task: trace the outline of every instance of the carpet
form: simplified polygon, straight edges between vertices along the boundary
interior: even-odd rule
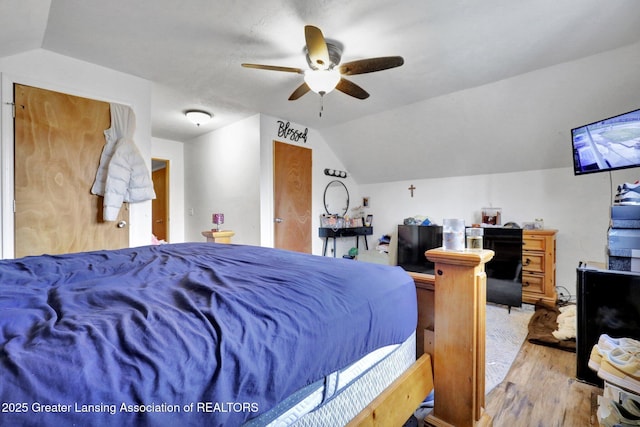
[[[486,362],[485,373],[485,394],[489,392],[504,380],[512,364],[527,336],[529,322],[534,313],[534,306],[526,304],[519,308],[513,308],[509,311],[506,306],[486,304],[486,337],[485,358]]]

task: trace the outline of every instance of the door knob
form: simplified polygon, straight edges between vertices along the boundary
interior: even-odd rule
[[[125,228],[127,224],[127,222],[123,220],[117,223],[117,227],[120,228]]]
[[[275,223],[281,223],[285,220],[282,218],[276,217],[274,220]]]

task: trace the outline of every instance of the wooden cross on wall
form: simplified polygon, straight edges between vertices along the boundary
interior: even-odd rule
[[[413,184],[407,189],[410,190],[411,197],[413,198],[414,196],[414,191],[416,188]]]

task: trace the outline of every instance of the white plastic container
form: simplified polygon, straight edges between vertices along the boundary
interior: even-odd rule
[[[463,219],[443,219],[443,248],[446,250],[464,250],[465,246],[465,227]]]

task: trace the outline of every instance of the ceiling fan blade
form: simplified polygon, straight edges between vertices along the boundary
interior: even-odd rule
[[[400,66],[404,64],[404,59],[400,56],[391,56],[389,57],[381,57],[358,60],[346,63],[339,66],[340,73],[344,75],[354,75],[380,71]]]
[[[289,96],[288,100],[292,101],[298,99],[305,94],[310,91],[310,88],[305,81]]]
[[[327,45],[323,35],[320,29],[314,26],[307,25],[305,28],[305,39],[309,58],[313,64],[312,67],[323,70],[327,69],[331,64]]]
[[[249,68],[276,71],[296,73],[300,74],[304,74],[304,70],[298,68],[290,67],[276,66],[256,64],[244,63],[240,64],[244,67]]]
[[[365,99],[369,97],[369,93],[367,92],[359,86],[352,82],[343,78],[342,77],[337,85],[336,89],[346,94],[359,99]]]

